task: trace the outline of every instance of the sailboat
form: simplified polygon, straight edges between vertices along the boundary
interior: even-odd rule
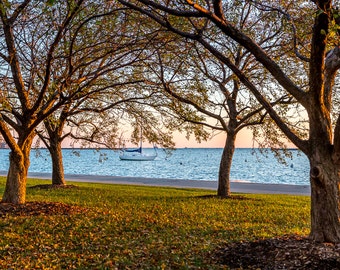
[[[150,161],[154,160],[157,156],[156,146],[154,146],[155,153],[153,154],[147,154],[143,153],[142,142],[142,132],[141,130],[140,146],[139,148],[133,149],[122,149],[119,156],[120,160],[131,161]]]

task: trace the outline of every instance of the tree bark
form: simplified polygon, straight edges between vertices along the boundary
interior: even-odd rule
[[[235,147],[236,134],[231,133],[227,135],[226,141],[222,155],[220,163],[218,185],[217,195],[221,197],[230,197],[231,193],[230,188],[230,174],[233,156],[234,155]]]
[[[310,164],[311,170],[310,174],[311,190],[311,228],[310,237],[317,242],[325,242],[340,243],[340,196],[339,192],[340,188],[340,166],[332,161],[332,153],[326,153],[323,151],[317,151],[317,154],[310,157]],[[322,144],[321,140],[319,144]]]
[[[55,143],[51,143],[50,148],[49,146],[49,151],[51,155],[52,163],[52,185],[66,185],[66,182],[64,176],[64,170],[62,152],[61,144],[59,141]]]
[[[17,204],[24,204],[26,200],[26,190],[27,176],[30,163],[30,159],[29,157],[32,143],[34,135],[28,137],[22,145],[17,147],[10,152],[10,164],[6,184],[5,191],[2,198],[2,202]]]
[[[52,118],[44,120],[44,125],[46,130],[48,134],[48,138],[45,138],[42,134],[38,134],[48,149],[51,156],[52,162],[52,185],[67,185],[64,176],[64,170],[61,144],[63,139],[62,134],[66,118],[63,110],[63,112],[58,120]]]

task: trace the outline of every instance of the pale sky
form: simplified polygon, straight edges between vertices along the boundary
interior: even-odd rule
[[[190,140],[186,139],[184,134],[176,134],[175,139],[177,149],[178,148],[182,148],[186,147],[191,148],[223,148],[225,144],[226,134],[224,133],[220,133],[211,139],[207,141],[203,141],[200,143],[196,142],[194,138],[190,138]],[[253,144],[251,131],[247,130],[242,130],[238,135],[236,141],[236,147],[239,148],[249,148],[253,147]]]
[[[226,133],[221,133],[215,136],[211,139],[207,141],[203,141],[199,143],[192,137],[188,140],[185,136],[185,134],[181,134],[177,133],[178,134],[174,134],[174,140],[176,144],[175,148],[223,148],[225,145]],[[238,133],[236,140],[236,148],[250,148],[257,147],[257,145],[252,139],[252,134],[250,130],[244,129]],[[62,143],[62,147],[67,148],[71,148],[70,140],[66,138]],[[147,143],[143,141],[143,147],[147,148],[151,148],[152,144]],[[296,148],[291,142],[286,145],[291,148]],[[132,147],[136,147],[136,145],[128,144],[125,146],[129,148]],[[81,147],[77,143],[74,147]]]
[[[199,144],[192,136],[188,141],[186,137],[185,139],[185,134],[176,133],[174,136],[174,140],[176,144],[176,148],[186,148],[184,147],[191,148],[224,148],[226,136],[225,133],[221,133],[215,136],[211,139],[207,141],[203,141]],[[251,131],[243,129],[238,135],[236,141],[236,148],[249,148],[253,147],[253,144]],[[62,147],[69,148],[70,146],[70,140],[66,138],[62,143]],[[152,145],[145,142],[143,142],[143,147],[152,147]],[[134,145],[127,145],[127,147],[134,147]],[[77,147],[77,145],[74,146]]]
[[[185,134],[175,133],[174,136],[174,140],[176,144],[176,148],[222,148],[225,146],[226,135],[223,131],[209,140],[198,143],[193,136],[188,140],[185,136]],[[252,130],[242,129],[238,134],[236,140],[236,148],[248,148],[257,147],[257,145],[252,139]],[[62,147],[68,148],[72,146],[70,146],[70,140],[66,138],[62,143]],[[149,148],[152,147],[152,144],[146,143],[148,142],[143,142],[143,147]],[[288,147],[296,148],[292,143],[288,143]],[[128,143],[126,147],[133,147],[137,146]],[[81,146],[76,144],[74,147],[79,147]]]
[[[187,140],[183,134],[176,134],[175,139],[177,149],[178,148],[186,148],[184,147],[193,148],[223,148],[225,145],[226,134],[224,133],[219,133],[221,134],[217,135],[210,140],[201,142],[201,143],[196,142],[194,138]],[[236,148],[249,148],[258,147],[258,144],[252,140],[253,136],[252,137],[252,132],[251,130],[243,129],[238,134],[236,140]],[[290,148],[296,148],[296,146],[290,142],[287,142],[287,147]]]

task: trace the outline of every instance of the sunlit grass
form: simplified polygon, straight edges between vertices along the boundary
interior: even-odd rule
[[[214,197],[215,192],[197,189],[184,189],[138,186],[77,183],[78,189],[43,190],[27,188],[27,201],[51,201],[77,205],[86,208],[82,214],[21,217],[9,216],[1,219],[0,226],[2,233],[0,240],[0,269],[35,269],[179,269],[195,268],[216,269],[220,267],[213,258],[214,251],[229,242],[267,238],[287,234],[307,235],[309,230],[309,196],[269,195],[244,195],[225,200]],[[49,182],[31,179],[28,183],[28,187]],[[0,193],[4,190],[5,179],[0,177]]]

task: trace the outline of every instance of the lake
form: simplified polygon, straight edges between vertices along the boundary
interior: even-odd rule
[[[172,153],[169,157],[162,149],[158,149],[158,157],[153,161],[121,161],[119,158],[119,151],[110,150],[80,149],[63,149],[64,165],[66,174],[104,175],[162,178],[198,180],[217,180],[220,160],[223,148],[185,148],[172,151]],[[292,154],[292,158],[286,159],[286,164],[279,163],[270,151],[263,155],[258,149],[238,148],[235,152],[231,173],[231,179],[235,181],[242,181],[256,183],[270,183],[304,185],[309,185],[309,163],[307,158],[304,154],[297,150],[291,150]],[[48,152],[45,148],[31,151],[31,165],[28,172],[36,172],[51,173],[51,160]],[[10,149],[0,149],[0,171],[7,171],[9,164],[8,157]],[[152,153],[154,149],[147,149],[144,151]]]

